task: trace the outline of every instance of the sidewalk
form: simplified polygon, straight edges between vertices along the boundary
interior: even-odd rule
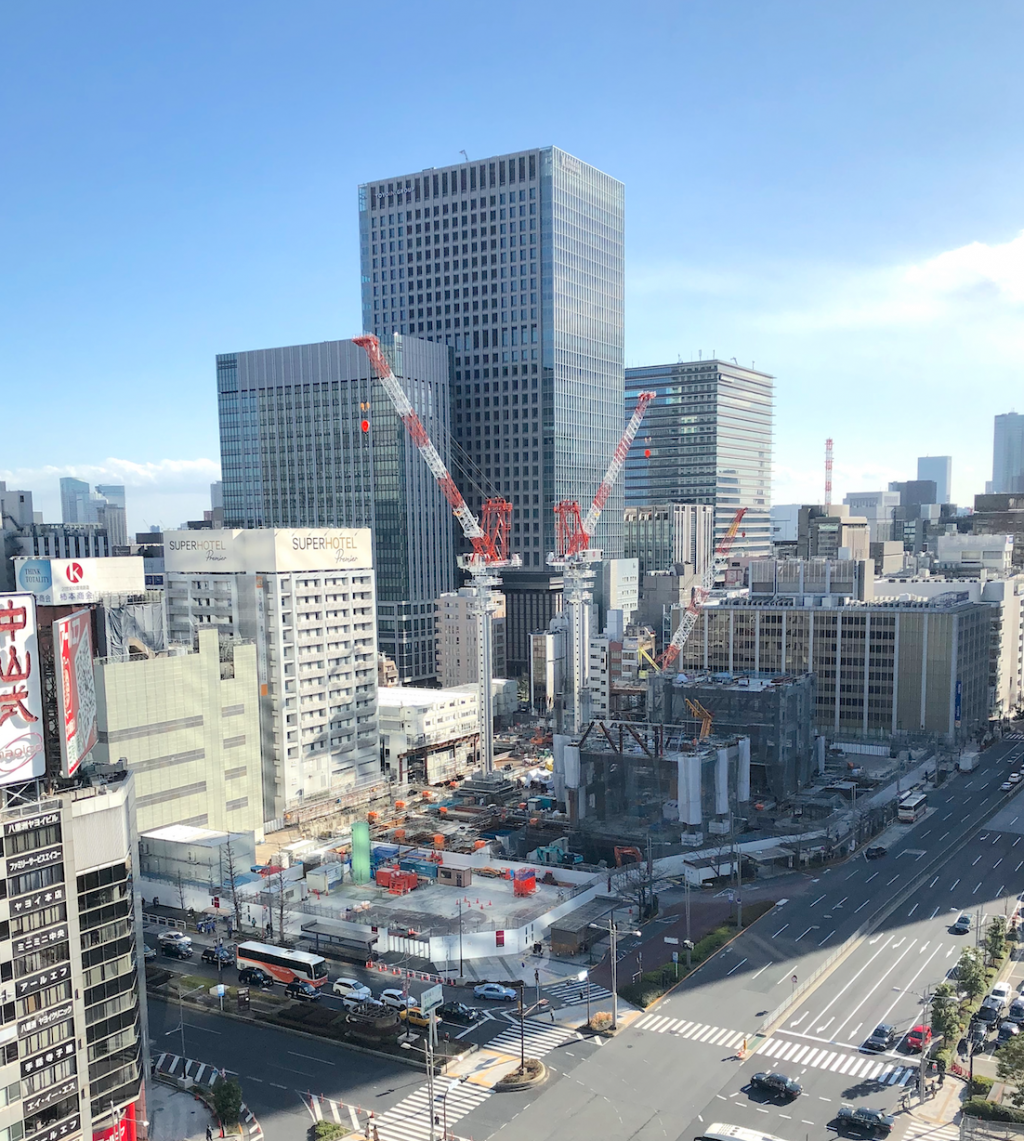
[[[147,1111],[149,1115],[149,1141],[205,1141],[206,1127],[210,1124],[216,1138],[220,1138],[220,1127],[203,1103],[188,1093],[172,1089],[160,1082],[154,1081],[147,1092]]]
[[[947,1076],[934,1097],[928,1098],[923,1101],[918,1101],[916,1092],[910,1093],[911,1107],[907,1112],[910,1117],[930,1125],[945,1125],[959,1120],[961,1103],[965,1099],[967,1086],[965,1082],[955,1078]]]

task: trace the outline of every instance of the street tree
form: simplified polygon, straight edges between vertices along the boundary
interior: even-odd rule
[[[218,1117],[223,1124],[228,1126],[237,1124],[241,1112],[242,1100],[242,1092],[239,1082],[234,1078],[220,1080],[213,1088],[213,1097],[214,1109]]]
[[[942,1037],[947,1045],[952,1043],[959,1033],[959,1005],[955,989],[949,982],[943,982],[936,987],[932,997],[931,1012],[931,1030],[936,1037]]]
[[[982,957],[977,949],[972,947],[967,947],[962,952],[957,964],[957,979],[960,990],[970,999],[975,999],[984,993],[986,986],[985,967]]]
[[[993,963],[999,961],[1005,952],[1006,938],[1006,922],[1003,916],[995,916],[991,921],[986,932],[985,941],[986,952]]]
[[[237,869],[231,840],[229,838],[225,848],[225,874],[231,895],[234,918],[235,932],[241,932],[241,903],[237,888]]]
[[[1024,1106],[1024,1034],[1012,1038],[996,1052],[997,1066],[997,1075],[999,1080],[1014,1087],[1010,1099],[1013,1105],[1019,1108]]]

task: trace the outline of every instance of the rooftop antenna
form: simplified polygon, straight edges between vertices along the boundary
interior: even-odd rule
[[[458,152],[463,156],[467,163],[469,162],[468,156],[466,150],[463,149]]]

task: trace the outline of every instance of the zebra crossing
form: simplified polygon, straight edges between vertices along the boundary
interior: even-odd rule
[[[434,1134],[439,1135],[446,1124],[449,1135],[455,1136],[453,1125],[483,1103],[493,1093],[491,1089],[463,1081],[451,1088],[443,1081],[436,1081],[432,1107],[430,1101],[428,1087],[424,1085],[389,1110],[372,1118],[363,1128],[363,1132],[374,1141],[429,1141],[431,1133],[431,1112],[434,1117]]]
[[[1016,733],[1011,733],[1004,736],[1004,740],[1015,741],[1019,741],[1024,740],[1024,733],[1018,733],[1014,732]]]
[[[700,1041],[707,1044],[732,1048],[741,1046],[746,1035],[741,1032],[677,1018],[672,1018],[648,1014],[634,1023],[634,1028],[659,1033],[671,1033],[684,1038]]]
[[[792,1041],[779,1038],[767,1039],[757,1053],[779,1062],[827,1070],[864,1081],[873,1081],[881,1085],[904,1085],[917,1074],[917,1066],[906,1066],[880,1059],[876,1056],[852,1055],[800,1041]]]
[[[529,1019],[524,1022],[523,1035],[525,1042],[525,1051],[528,1056],[537,1057],[573,1041],[581,1040],[584,1036],[576,1031],[555,1024],[541,1023]],[[521,1046],[520,1027],[517,1021],[487,1043],[484,1048],[518,1056]]]
[[[546,994],[557,999],[567,1005],[587,1002],[588,983],[574,981],[546,985],[544,989]],[[589,999],[590,1003],[601,1002],[612,997],[612,993],[601,985],[589,984]]]
[[[912,1117],[908,1118],[908,1126],[902,1136],[901,1141],[960,1141],[960,1127],[956,1124],[939,1125]]]

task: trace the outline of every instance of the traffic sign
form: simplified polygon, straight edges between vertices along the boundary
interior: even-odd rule
[[[421,993],[419,1003],[421,1011],[427,1013],[432,1010],[441,1005],[443,1001],[443,987],[439,984],[425,990]]]
[[[676,937],[665,936],[663,941],[667,944],[674,945],[679,945],[679,939]]]

